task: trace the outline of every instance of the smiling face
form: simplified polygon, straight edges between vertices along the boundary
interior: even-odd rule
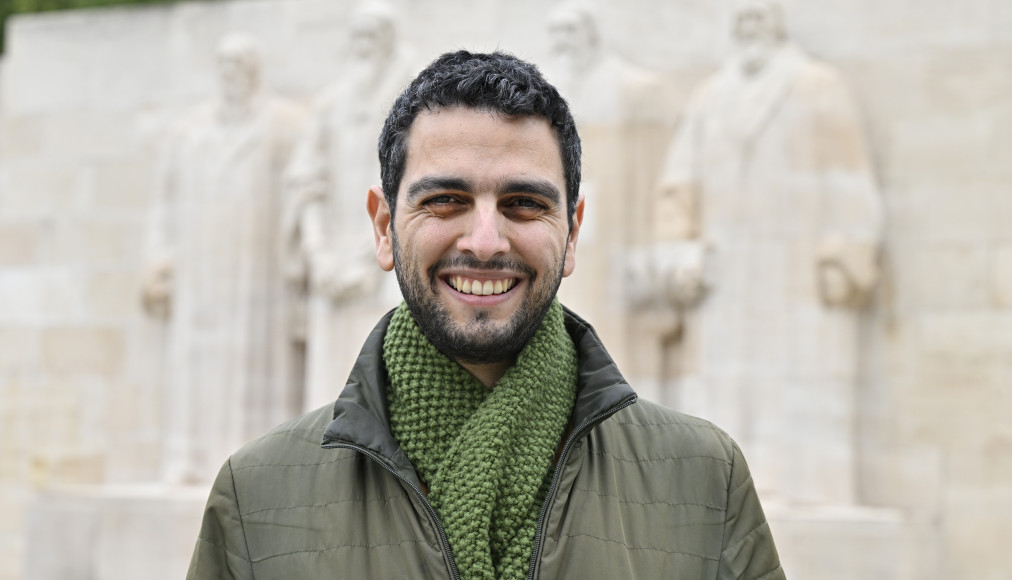
[[[395,269],[405,299],[424,334],[443,353],[461,363],[484,364],[511,361],[535,333],[563,278],[572,272],[575,265],[575,247],[584,206],[580,202],[570,230],[566,213],[566,190],[558,140],[548,121],[540,117],[512,117],[465,107],[448,107],[420,113],[409,131],[405,171],[398,190],[394,223],[380,189],[370,189],[369,210],[373,220],[379,264],[386,270]]]

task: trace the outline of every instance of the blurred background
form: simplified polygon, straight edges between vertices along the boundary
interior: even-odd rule
[[[1004,0],[785,0],[780,4],[726,0],[634,0],[577,4],[536,0],[401,0],[384,4],[326,0],[234,0],[157,3],[38,12],[28,3],[0,3],[5,22],[0,69],[0,579],[182,577],[211,475],[233,448],[285,418],[335,399],[362,340],[380,314],[399,300],[393,277],[372,268],[363,196],[375,174],[375,136],[392,99],[413,73],[447,49],[505,50],[538,64],[572,103],[585,148],[583,193],[588,200],[576,274],[562,283],[561,300],[594,324],[630,382],[646,398],[714,420],[738,439],[754,470],[788,576],[799,580],[860,578],[1008,580],[1012,575],[1012,197],[1012,4]]]

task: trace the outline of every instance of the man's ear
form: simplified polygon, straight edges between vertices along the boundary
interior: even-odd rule
[[[390,271],[394,268],[391,213],[382,189],[375,185],[369,188],[367,199],[367,208],[372,224],[376,247],[376,255],[379,266],[385,271]]]
[[[563,276],[569,276],[575,269],[575,259],[577,241],[584,214],[585,201],[585,197],[581,194],[578,200],[576,208],[573,217],[573,222],[568,237],[563,272]]]

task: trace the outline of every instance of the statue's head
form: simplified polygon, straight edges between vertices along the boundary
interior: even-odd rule
[[[736,43],[743,72],[747,75],[752,75],[760,71],[774,54],[788,39],[785,22],[783,8],[777,0],[746,0],[736,12],[734,20],[733,36]]]
[[[591,54],[598,48],[600,40],[597,26],[593,15],[588,7],[578,3],[563,3],[554,10],[549,17],[548,26],[552,44],[552,50],[556,56],[573,60],[577,60]]]
[[[257,93],[260,87],[260,55],[258,43],[254,37],[243,33],[230,33],[220,40],[217,51],[217,65],[220,94],[227,104],[238,104],[246,102]]]
[[[351,53],[356,60],[363,61],[375,61],[384,59],[393,53],[396,41],[396,23],[393,11],[385,4],[373,0],[358,6],[353,13],[350,24]]]

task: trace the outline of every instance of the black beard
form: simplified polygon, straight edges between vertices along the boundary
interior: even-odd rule
[[[394,234],[393,253],[396,275],[403,296],[417,324],[430,343],[451,360],[472,364],[483,364],[513,360],[534,335],[551,305],[561,282],[564,258],[559,266],[555,280],[549,281],[543,290],[536,290],[537,273],[526,264],[505,258],[497,258],[484,262],[466,254],[437,261],[427,272],[428,280],[423,280],[414,272],[404,272],[399,245]],[[455,325],[447,308],[436,300],[438,280],[435,273],[447,267],[467,268],[493,271],[503,270],[524,272],[528,277],[528,293],[503,327],[497,328],[489,322],[489,311],[479,310],[461,329]]]

